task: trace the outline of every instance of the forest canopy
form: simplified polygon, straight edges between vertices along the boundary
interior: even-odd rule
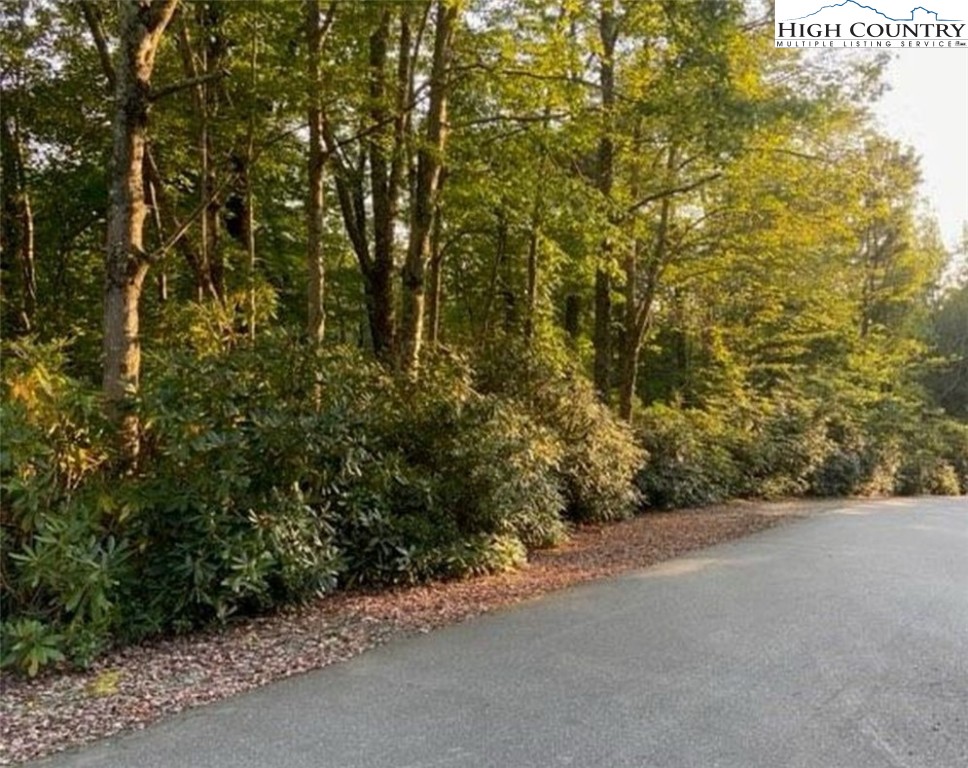
[[[878,131],[868,111],[885,87],[877,56],[820,59],[773,47],[769,2],[732,0],[413,0],[409,2],[162,0],[11,0],[0,6],[2,117],[2,572],[5,662],[31,672],[66,656],[81,664],[106,647],[311,597],[336,586],[404,583],[514,567],[533,549],[559,543],[572,525],[731,497],[968,492],[968,284],[919,201],[920,166],[913,150]]]

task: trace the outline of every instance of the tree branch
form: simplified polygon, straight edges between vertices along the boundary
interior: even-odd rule
[[[719,178],[723,175],[722,172],[715,172],[694,181],[675,187],[670,188],[654,193],[643,198],[631,205],[626,210],[626,214],[633,214],[650,203],[663,199],[694,190],[706,184]]]
[[[81,9],[94,41],[103,72],[108,82],[109,87],[112,93],[116,86],[116,76],[100,11],[91,0],[81,0],[80,5]]]
[[[211,203],[215,199],[232,183],[237,180],[239,174],[231,174],[224,179],[221,184],[206,197],[177,228],[162,245],[150,253],[144,254],[141,258],[150,263],[158,262],[174,245],[176,245],[187,232],[191,226],[202,214]]]
[[[540,114],[528,115],[519,115],[498,113],[490,116],[472,119],[456,123],[450,123],[449,128],[456,129],[499,123],[512,122],[521,124],[528,123],[543,123],[561,119],[565,119],[573,116],[572,111],[546,112]]]
[[[333,0],[328,7],[325,17],[322,22],[320,29],[320,35],[321,41],[325,39],[333,23],[338,3],[338,0]]]
[[[196,76],[158,89],[153,89],[149,97],[150,101],[155,101],[182,90],[193,87],[228,76],[228,72],[224,71],[218,71]]]

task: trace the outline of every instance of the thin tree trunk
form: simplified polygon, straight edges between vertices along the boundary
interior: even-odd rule
[[[312,344],[321,345],[324,337],[325,323],[324,305],[325,273],[322,244],[324,220],[324,170],[325,154],[322,135],[322,81],[320,63],[324,33],[320,9],[320,0],[309,0],[307,4],[308,76],[308,119],[309,127],[307,217],[307,336]]]
[[[3,254],[4,272],[15,278],[9,282],[16,286],[19,296],[13,301],[6,297],[5,304],[15,309],[15,320],[12,324],[18,332],[29,333],[33,330],[37,298],[34,245],[34,221],[25,170],[23,149],[19,125],[14,115],[2,119],[0,143],[0,154],[2,158],[4,186],[0,232],[0,250]]]
[[[620,354],[619,399],[619,417],[627,421],[631,421],[636,383],[639,355],[645,327],[643,326],[641,335],[638,328],[639,304],[636,299],[637,275],[637,264],[639,256],[639,242],[636,240],[626,261],[625,268],[626,275],[625,298],[625,316],[623,342]],[[652,311],[650,306],[647,312]]]
[[[388,363],[391,357],[395,322],[393,307],[392,262],[378,265],[370,250],[366,221],[364,175],[363,161],[357,168],[350,168],[341,156],[336,139],[323,114],[323,137],[336,168],[335,178],[338,201],[344,224],[358,261],[363,279],[364,299],[371,344],[376,358]]]
[[[524,331],[525,338],[529,341],[533,338],[535,330],[537,307],[538,276],[539,240],[539,222],[538,207],[536,203],[529,236],[527,264],[526,307],[526,313]]]
[[[394,307],[392,279],[394,268],[394,230],[397,211],[398,184],[393,177],[387,143],[388,129],[376,129],[368,145],[374,234],[373,258],[369,272],[364,278],[375,355],[385,362],[390,362],[393,352],[396,321]],[[371,119],[374,126],[388,125],[386,70],[388,57],[388,47],[393,8],[388,5],[381,8],[377,26],[369,39],[370,97],[372,101]],[[398,149],[394,147],[389,149],[390,154]]]
[[[430,92],[425,137],[417,152],[416,187],[411,205],[410,235],[407,256],[402,271],[403,303],[401,326],[400,365],[403,370],[413,374],[417,372],[424,333],[425,297],[425,273],[431,250],[430,243],[437,198],[439,193],[447,134],[447,105],[448,87],[447,78],[457,12],[457,5],[439,0],[437,6],[435,38],[429,88]]]
[[[623,263],[625,277],[623,330],[619,364],[619,416],[624,420],[631,421],[636,382],[640,344],[637,334],[638,303],[638,270],[641,253],[641,242],[636,236],[633,240]],[[629,187],[630,197],[635,200],[639,199],[641,195],[639,164],[633,164]],[[639,131],[636,130],[635,141],[638,146]]]
[[[147,197],[147,204],[150,210],[159,248],[166,240],[156,193],[155,185],[147,180],[147,174],[145,174],[145,189]],[[157,294],[159,303],[165,304],[169,299],[168,276],[163,266],[159,271],[157,277]]]
[[[256,336],[257,309],[256,302],[256,258],[255,219],[254,208],[255,202],[253,181],[255,156],[255,111],[250,111],[248,123],[245,168],[245,220],[247,259],[247,299],[248,307],[247,316],[248,336],[253,341]],[[258,38],[257,29],[253,28],[252,33],[250,56],[250,73],[252,93],[256,93]]]
[[[615,90],[614,53],[618,27],[614,9],[614,0],[602,0],[599,23],[599,30],[602,49],[599,74],[602,98],[602,133],[599,141],[598,156],[598,188],[606,205],[610,204],[614,175],[614,143],[612,135],[614,118]],[[611,385],[612,340],[611,317],[611,280],[607,265],[613,256],[610,238],[606,237],[602,247],[603,266],[596,271],[594,308],[595,312],[593,341],[595,354],[593,371],[595,386],[602,400],[608,402]]]
[[[604,269],[597,269],[595,279],[594,302],[594,323],[593,338],[594,352],[593,375],[595,385],[602,402],[608,402],[611,382],[612,337],[611,320],[611,277]],[[611,249],[606,247],[606,253]]]
[[[494,306],[497,300],[502,274],[507,257],[508,237],[508,223],[504,209],[497,209],[497,224],[495,230],[495,254],[485,298],[481,329],[482,339],[486,342],[490,335],[494,312]]]
[[[218,102],[218,86],[206,80],[201,84],[200,137],[200,152],[202,164],[202,202],[205,206],[201,221],[203,246],[212,284],[220,301],[225,299],[225,266],[220,246],[219,227],[220,203],[215,193],[217,185],[217,170],[213,160],[212,118],[216,113]],[[221,29],[221,2],[208,2],[200,4],[198,9],[200,24],[205,36],[205,42],[202,48],[202,77],[210,76],[222,68],[226,46]]]
[[[581,297],[575,294],[570,294],[565,298],[565,303],[563,317],[563,325],[566,332],[572,345],[577,345],[581,331]]]
[[[442,304],[442,266],[444,254],[441,239],[442,222],[440,206],[438,203],[435,213],[431,239],[431,250],[429,282],[430,286],[427,309],[428,342],[433,349],[438,346],[440,338],[440,319]]]
[[[222,267],[213,263],[218,247],[218,204],[213,197],[215,182],[214,170],[211,163],[212,143],[209,129],[210,101],[207,82],[199,82],[191,89],[193,106],[198,119],[198,151],[200,170],[199,194],[200,204],[205,206],[200,222],[201,234],[199,251],[194,254],[198,265],[193,269],[196,279],[196,297],[199,301],[210,296],[221,300],[224,295],[224,271]],[[200,74],[208,74],[211,67],[208,54],[212,44],[209,39],[209,30],[205,30],[206,41],[202,47],[202,73],[198,69],[197,58],[189,34],[187,19],[182,18],[178,36],[178,48],[181,55],[185,77],[191,81],[200,79]],[[199,4],[197,11],[197,17],[204,30],[207,25],[207,10],[205,4]]]
[[[113,145],[105,271],[103,363],[103,388],[108,413],[118,424],[122,454],[130,464],[136,460],[139,448],[137,415],[134,411],[133,396],[138,392],[140,372],[139,303],[149,264],[143,247],[144,221],[147,210],[144,201],[143,167],[150,96],[150,81],[159,42],[177,6],[177,0],[157,0],[153,2],[129,0],[122,5],[119,65],[116,71],[115,113],[113,123]]]

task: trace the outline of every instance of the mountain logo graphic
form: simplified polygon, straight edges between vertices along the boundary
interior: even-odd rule
[[[785,20],[789,21],[802,21],[817,16],[825,11],[837,8],[849,8],[860,10],[872,11],[887,21],[896,22],[913,22],[919,10],[929,16],[933,16],[933,22],[958,22],[962,19],[942,19],[937,12],[921,6],[911,9],[910,16],[903,18],[896,18],[888,15],[877,8],[854,0],[844,0],[844,2],[826,5],[807,15]]]

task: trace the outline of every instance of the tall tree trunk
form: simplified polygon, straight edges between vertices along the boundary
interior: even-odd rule
[[[308,119],[309,127],[307,217],[307,338],[315,345],[321,345],[324,337],[325,323],[324,305],[325,273],[322,244],[324,220],[324,172],[325,154],[323,143],[322,81],[320,64],[324,34],[320,9],[320,0],[307,0],[308,73]]]
[[[17,297],[4,297],[6,306],[10,308],[14,317],[10,327],[23,334],[33,331],[37,297],[34,246],[34,221],[25,170],[23,149],[19,124],[15,116],[5,116],[0,124],[0,150],[4,183],[0,230],[0,249],[4,277],[2,281],[4,289],[9,285],[16,287]]]
[[[441,238],[442,223],[440,205],[438,204],[435,211],[431,239],[431,250],[429,282],[430,288],[427,309],[428,341],[432,349],[439,345],[440,329],[440,320],[442,305],[442,266],[444,253]]]
[[[244,184],[245,194],[245,222],[247,261],[247,327],[249,339],[254,340],[256,336],[257,309],[256,302],[256,246],[255,231],[256,225],[254,209],[255,203],[255,195],[253,178],[255,169],[255,142],[256,120],[254,108],[250,108],[247,131],[246,144]],[[258,31],[255,24],[251,32],[250,63],[250,87],[253,94],[257,93],[258,77],[257,73]]]
[[[393,301],[392,262],[377,262],[370,250],[365,203],[364,160],[360,162],[358,167],[352,168],[345,162],[340,152],[336,138],[324,114],[323,119],[323,135],[327,150],[332,157],[336,168],[335,177],[337,196],[344,224],[358,261],[363,279],[365,305],[370,339],[375,356],[382,361],[390,363],[395,327],[395,318]]]
[[[168,231],[175,233],[182,232],[184,228],[166,191],[164,179],[158,166],[157,149],[147,144],[144,150],[144,170],[145,188],[152,187],[153,206],[159,223],[159,235],[162,240],[166,239]],[[81,0],[80,6],[93,39],[107,84],[112,93],[117,90],[117,79],[100,10],[97,5],[87,0]],[[219,298],[212,281],[209,268],[203,257],[195,248],[190,238],[182,236],[176,239],[175,247],[186,261],[195,279],[197,298]],[[186,40],[179,45],[187,71],[195,72],[190,52],[190,41]],[[162,234],[165,218],[169,224],[166,234]]]
[[[201,84],[200,137],[200,152],[202,164],[201,189],[204,208],[202,218],[203,246],[212,284],[220,301],[225,299],[225,269],[219,234],[219,221],[220,203],[216,194],[217,181],[217,169],[214,161],[212,119],[216,115],[219,102],[219,84],[206,80]],[[222,28],[221,2],[205,2],[198,6],[199,22],[205,38],[202,54],[202,77],[210,77],[221,70],[227,47]]]
[[[429,87],[430,93],[424,140],[420,144],[417,155],[416,186],[411,204],[410,234],[407,255],[402,271],[403,303],[401,326],[400,363],[402,369],[412,374],[417,371],[422,343],[425,308],[425,273],[431,250],[430,242],[437,197],[439,193],[443,160],[447,137],[447,97],[449,88],[447,79],[457,12],[456,4],[437,0],[436,27]]]
[[[103,363],[103,387],[108,413],[119,424],[122,454],[133,463],[138,453],[138,421],[133,409],[133,397],[138,391],[140,370],[139,305],[143,284],[149,265],[143,246],[144,220],[147,211],[144,200],[143,165],[150,98],[150,81],[159,42],[177,6],[177,0],[129,0],[122,5],[119,60],[116,75],[115,113],[113,121],[113,144],[105,270]]]
[[[165,234],[160,212],[155,185],[148,178],[146,171],[144,185],[146,196],[146,203],[150,211],[159,249],[165,242]],[[169,293],[168,276],[163,266],[159,269],[156,279],[158,302],[164,304],[169,300]],[[148,152],[146,148],[146,165]]]
[[[611,277],[604,269],[597,269],[595,278],[594,301],[594,318],[593,341],[594,351],[593,376],[596,389],[602,402],[608,402],[611,382],[612,337],[611,320]],[[606,252],[611,249],[606,246]]]
[[[506,282],[508,254],[509,226],[506,211],[499,207],[496,211],[496,225],[494,231],[494,241],[495,247],[493,260],[484,301],[481,326],[481,340],[486,343],[490,337],[496,305],[499,294],[504,297],[506,293]]]
[[[525,338],[530,341],[534,337],[537,308],[538,274],[539,239],[537,214],[534,216],[531,228],[528,245],[527,272],[526,299],[526,313],[524,331]]]
[[[401,149],[397,146],[387,146],[389,116],[386,72],[393,7],[388,5],[379,9],[378,23],[369,40],[369,89],[372,102],[371,119],[374,126],[384,126],[375,130],[368,144],[370,170],[374,241],[372,262],[364,280],[374,351],[378,358],[388,363],[392,357],[396,324],[393,291],[394,253],[394,232],[398,206],[399,179],[395,177],[392,156]]]
[[[610,207],[614,175],[614,143],[612,135],[614,118],[615,86],[614,54],[618,27],[614,9],[614,0],[602,0],[599,23],[599,30],[602,49],[599,72],[602,102],[602,130],[598,150],[598,188],[606,205]],[[611,321],[611,279],[607,266],[613,255],[610,237],[603,242],[602,264],[596,273],[594,306],[595,312],[593,342],[594,346],[594,383],[602,400],[608,402],[611,383],[612,336]]]
[[[619,416],[626,420],[630,420],[634,395],[638,358],[637,346],[634,342],[635,329],[638,305],[637,298],[638,281],[637,276],[640,246],[640,241],[635,238],[623,265],[625,274],[624,299],[624,323],[620,353],[619,378]]]

